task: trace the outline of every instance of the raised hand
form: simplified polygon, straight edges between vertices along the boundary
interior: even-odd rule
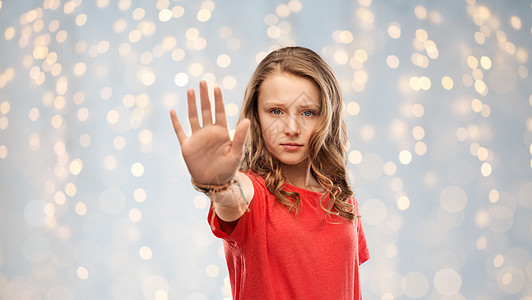
[[[187,90],[188,114],[190,125],[192,131],[191,135],[187,137],[177,117],[175,110],[171,110],[170,114],[174,129],[181,146],[182,154],[190,174],[196,183],[207,184],[219,185],[229,182],[235,173],[240,163],[242,156],[244,143],[250,123],[248,119],[241,120],[236,128],[233,141],[230,139],[221,90],[218,86],[214,88],[215,108],[215,119],[213,123],[207,85],[205,81],[200,81],[200,91],[201,113],[203,126],[200,125],[196,104],[195,93],[193,89]]]

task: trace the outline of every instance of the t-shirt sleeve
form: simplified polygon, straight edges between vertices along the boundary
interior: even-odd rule
[[[215,236],[229,242],[235,242],[242,246],[250,240],[258,227],[263,223],[265,211],[266,188],[263,181],[256,175],[248,172],[247,175],[251,180],[254,188],[254,195],[246,212],[241,216],[231,234],[225,233],[221,228],[218,218],[215,214],[212,203],[211,204],[211,209],[209,210],[208,219],[212,231]]]
[[[359,265],[362,264],[370,258],[369,250],[367,246],[367,244],[362,226],[361,218],[357,218],[355,222],[356,222],[358,249]],[[356,213],[359,214],[358,203],[357,199],[353,197],[352,199],[354,204]]]

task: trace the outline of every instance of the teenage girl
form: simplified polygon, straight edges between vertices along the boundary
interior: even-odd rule
[[[223,239],[233,299],[361,299],[358,266],[370,258],[358,212],[358,204],[348,183],[346,168],[346,126],[342,119],[342,97],[338,83],[331,69],[321,57],[312,50],[301,47],[287,47],[269,53],[258,65],[246,89],[239,121],[232,140],[229,134],[220,87],[214,87],[214,121],[206,81],[200,81],[201,125],[199,119],[194,89],[187,90],[188,114],[192,134],[187,137],[173,109],[170,113],[174,129],[180,144],[183,157],[196,189],[206,194],[212,200],[208,219],[215,236]]]

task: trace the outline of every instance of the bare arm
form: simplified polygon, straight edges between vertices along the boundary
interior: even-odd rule
[[[188,113],[192,134],[187,137],[174,110],[170,111],[171,120],[182,150],[182,154],[190,174],[194,181],[199,184],[210,185],[223,185],[230,182],[233,177],[237,182],[226,191],[208,194],[212,201],[217,215],[223,220],[229,222],[239,219],[245,211],[253,196],[253,186],[248,176],[238,171],[243,152],[243,148],[250,122],[247,118],[243,120],[236,127],[234,138],[232,141],[229,135],[221,90],[218,86],[214,89],[215,105],[215,119],[213,123],[207,85],[205,81],[200,81],[200,90],[201,114],[204,123],[200,126],[194,90],[190,88],[187,92]]]

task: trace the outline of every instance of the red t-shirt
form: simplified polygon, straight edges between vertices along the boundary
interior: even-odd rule
[[[214,218],[213,227],[214,235],[223,239],[230,280],[233,299],[362,299],[359,280],[359,265],[369,259],[369,253],[359,217],[353,222],[341,217],[330,215],[325,219],[326,212],[320,207],[319,201],[322,194],[287,185],[287,189],[298,192],[301,198],[301,207],[299,213],[290,212],[275,199],[274,195],[267,190],[263,179],[248,171],[254,187],[254,196],[248,211],[241,217],[230,235],[221,230],[218,218]],[[351,200],[358,214],[358,205],[354,196]],[[211,208],[208,220],[212,220],[213,211]]]

